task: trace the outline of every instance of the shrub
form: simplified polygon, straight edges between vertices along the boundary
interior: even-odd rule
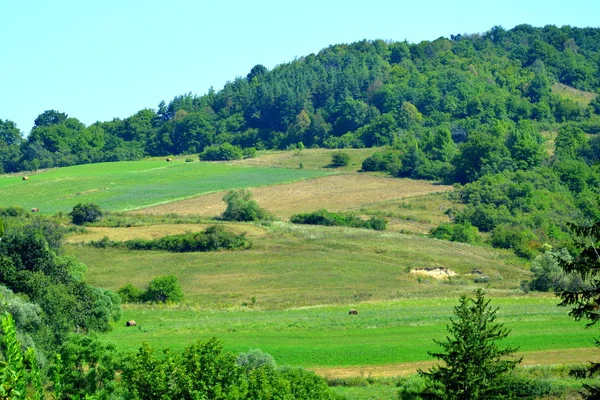
[[[476,243],[478,236],[478,229],[467,222],[468,223],[451,224],[453,223],[443,223],[438,226],[433,228],[430,233],[433,237],[444,240],[466,243]]]
[[[276,366],[276,362],[274,358],[269,354],[258,349],[254,349],[244,353],[240,353],[237,357],[236,361],[237,365],[243,368],[248,371],[260,368],[266,365],[275,368]]]
[[[336,167],[340,167],[349,165],[350,161],[350,156],[348,153],[339,151],[341,152],[336,152],[332,154],[332,165]]]
[[[153,279],[149,284],[148,288],[143,295],[144,301],[161,303],[170,302],[180,302],[183,298],[183,292],[176,276],[172,275],[165,276],[160,276]]]
[[[261,208],[255,200],[251,199],[252,193],[248,190],[243,189],[239,190],[232,190],[223,196],[223,201],[227,203],[227,208],[221,216],[223,220],[234,221],[251,221],[268,220],[273,218],[265,209]]]
[[[100,208],[97,204],[91,203],[86,203],[84,204],[80,203],[73,207],[73,210],[68,214],[72,217],[72,222],[77,225],[81,225],[97,221],[103,214]]]
[[[21,207],[15,206],[11,206],[4,208],[0,208],[0,215],[10,217],[19,217],[24,216],[27,214],[27,210]]]
[[[233,145],[229,143],[222,143],[224,144],[213,146],[207,147],[203,152],[199,154],[200,160],[205,161],[220,161],[237,160],[243,158],[243,153],[242,149],[238,146]]]
[[[117,290],[117,294],[121,297],[121,300],[125,303],[136,303],[142,301],[144,296],[144,291],[134,286],[130,283],[129,283]]]
[[[529,230],[521,226],[511,226],[502,224],[498,226],[492,231],[491,240],[492,245],[498,248],[513,249],[516,255],[525,258],[531,258],[536,254],[529,244],[536,236]]]
[[[256,157],[257,150],[253,147],[249,147],[251,148],[247,148],[243,149],[243,158],[245,159],[252,158]]]
[[[303,213],[292,215],[290,219],[290,222],[298,224],[305,224],[331,226],[344,226],[358,228],[364,228],[378,230],[385,230],[387,226],[387,220],[380,217],[373,217],[368,220],[364,220],[350,213],[340,213],[330,212],[325,209],[322,209],[311,213]]]
[[[116,247],[125,248],[132,250],[159,250],[173,252],[199,252],[216,251],[224,249],[229,250],[250,248],[252,244],[245,236],[245,233],[238,235],[225,231],[223,227],[215,225],[207,227],[205,231],[193,233],[189,232],[183,234],[166,236],[155,240],[134,239],[124,242],[112,241],[106,236],[98,241],[91,241],[87,244],[92,247],[101,248]]]

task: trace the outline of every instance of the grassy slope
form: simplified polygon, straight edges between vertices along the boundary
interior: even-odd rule
[[[572,87],[559,83],[552,85],[552,93],[561,97],[569,99],[577,103],[583,107],[587,107],[593,98],[597,96],[597,94],[590,92],[582,91]]]
[[[392,365],[386,370],[372,373],[386,375],[408,369],[398,364],[413,363],[407,367],[412,370],[430,359],[426,352],[434,349],[433,338],[442,338],[457,297],[483,285],[493,298],[493,304],[500,307],[501,319],[513,330],[506,345],[516,345],[531,358],[532,363],[556,363],[556,355],[547,350],[561,350],[578,354],[584,362],[586,353],[569,349],[591,348],[593,332],[567,318],[566,310],[556,307],[557,300],[551,295],[516,296],[519,281],[527,276],[526,270],[507,252],[411,236],[351,229],[299,226],[277,223],[272,229],[252,227],[255,246],[250,251],[185,254],[94,249],[69,245],[68,253],[76,255],[90,267],[85,279],[96,285],[115,289],[130,281],[142,288],[154,275],[173,273],[180,277],[186,296],[184,305],[173,307],[126,306],[123,319],[135,319],[139,326],[130,330],[119,324],[108,336],[121,349],[133,350],[144,340],[158,347],[180,348],[197,340],[217,336],[234,352],[258,348],[273,354],[280,363],[317,368],[321,374],[334,376],[346,374],[340,367]],[[443,265],[463,274],[451,282],[437,281],[431,278],[418,278],[407,271],[411,268]],[[474,268],[479,268],[492,278],[488,285],[475,284],[469,272]],[[347,309],[352,307],[360,310],[358,317],[348,316]]]
[[[322,176],[325,172],[320,171],[265,168],[221,163],[187,163],[179,161],[167,163],[163,160],[145,160],[141,161],[92,164],[54,169],[30,175],[28,181],[23,181],[17,176],[0,176],[0,206],[18,205],[28,208],[37,207],[42,212],[69,211],[78,202],[94,202],[108,210],[125,210],[143,207],[211,192],[246,187],[256,187],[314,177]]]
[[[459,285],[442,285],[432,279],[420,278],[421,285],[414,275],[409,273],[409,269],[444,266],[464,275],[476,268],[481,269],[489,276],[492,287],[498,290],[509,291],[528,275],[517,259],[508,252],[402,234],[345,228],[299,226],[276,222],[270,230],[265,230],[262,236],[253,228],[254,244],[251,250],[242,251],[199,253],[174,253],[69,247],[69,252],[82,260],[89,268],[85,279],[92,284],[114,290],[130,282],[142,288],[156,275],[176,274],[182,283],[188,304],[196,306],[221,307],[238,306],[255,296],[258,307],[276,309],[324,304],[345,304],[367,300],[384,300],[410,296],[429,296],[442,290],[444,295],[451,296],[466,290]],[[471,275],[463,277],[468,282],[473,282]],[[124,228],[133,231],[139,228]],[[235,230],[242,230],[239,224]]]

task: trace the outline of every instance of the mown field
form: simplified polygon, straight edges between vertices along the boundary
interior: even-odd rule
[[[193,162],[188,164],[179,158],[168,164],[162,159],[82,165],[49,170],[29,175],[29,180],[23,181],[20,176],[0,176],[0,206],[18,205],[27,208],[38,208],[43,213],[69,212],[75,204],[82,202],[93,202],[99,204],[104,210],[130,210],[186,198],[202,194],[238,188],[257,187],[323,176],[328,172],[302,169],[269,168],[219,163]]]
[[[196,341],[214,336],[224,341],[225,347],[235,353],[259,348],[273,355],[280,364],[298,365],[313,369],[325,376],[334,377],[357,375],[389,376],[413,373],[418,367],[427,368],[433,364],[426,352],[437,349],[432,339],[445,337],[445,326],[456,302],[455,297],[424,298],[354,304],[360,312],[357,316],[348,315],[346,306],[326,306],[273,310],[256,310],[251,307],[223,310],[207,310],[182,307],[163,307],[127,306],[124,312],[124,319],[135,319],[139,326],[130,328],[119,325],[106,337],[121,349],[136,350],[144,340],[157,348],[169,347],[178,350]],[[577,363],[591,358],[597,359],[593,349],[593,332],[584,328],[583,323],[575,323],[568,318],[564,309],[556,307],[557,301],[553,296],[532,296],[494,297],[493,304],[499,307],[499,317],[512,331],[505,344],[518,347],[525,364]]]

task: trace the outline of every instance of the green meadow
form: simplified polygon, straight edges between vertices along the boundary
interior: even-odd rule
[[[430,299],[413,299],[357,304],[359,316],[348,315],[348,308],[343,306],[326,306],[279,310],[255,310],[250,307],[225,310],[194,309],[186,307],[126,306],[123,320],[135,319],[139,326],[128,328],[119,323],[106,337],[122,350],[135,351],[144,340],[157,348],[181,349],[186,345],[215,336],[224,341],[225,347],[235,353],[258,348],[273,355],[278,363],[302,366],[311,368],[383,365],[418,362],[432,360],[426,352],[437,349],[432,339],[441,339],[446,335],[445,327],[457,302],[456,298],[443,297]],[[513,331],[503,344],[518,347],[528,363],[547,363],[539,351],[593,348],[593,331],[584,329],[584,323],[574,323],[566,314],[566,309],[558,308],[555,296],[531,296],[492,298],[492,304],[499,307],[499,320]]]
[[[86,231],[71,235],[62,251],[81,260],[87,267],[84,280],[95,286],[116,290],[130,282],[142,290],[154,276],[176,274],[183,289],[185,300],[179,305],[123,305],[123,317],[105,337],[121,350],[134,351],[145,341],[157,349],[168,348],[179,350],[192,343],[215,336],[233,353],[258,348],[273,355],[278,363],[307,367],[330,379],[340,377],[405,375],[432,364],[427,352],[437,349],[432,339],[442,339],[458,297],[482,287],[499,311],[499,319],[512,331],[504,344],[518,347],[527,365],[583,363],[593,358],[594,332],[569,318],[567,309],[557,307],[558,299],[551,294],[523,294],[519,282],[532,277],[527,263],[509,251],[432,239],[425,234],[429,228],[447,220],[444,210],[456,206],[442,193],[378,201],[376,192],[368,201],[347,206],[363,215],[382,215],[390,219],[390,230],[383,232],[351,228],[296,225],[280,221],[260,224],[228,223],[200,216],[112,214]],[[305,150],[293,153],[278,152],[232,164],[153,160],[76,166],[45,171],[30,175],[26,182],[19,176],[0,176],[0,206],[15,205],[40,208],[43,213],[68,212],[76,202],[94,202],[111,211],[126,211],[227,189],[259,187],[323,176],[331,172],[325,166],[331,152]],[[248,250],[201,253],[176,253],[92,248],[81,243],[107,236],[114,240],[156,237],[187,231],[198,231],[215,222],[236,233],[247,232],[254,245]],[[395,386],[337,388],[351,398],[394,398]],[[443,268],[457,274],[446,280],[414,273],[414,269]],[[316,189],[314,195],[324,206],[339,193],[324,195]],[[365,154],[354,150],[352,168],[357,168]],[[303,164],[319,170],[293,168],[300,158]],[[137,320],[137,327],[125,327],[125,320]],[[347,313],[352,307],[360,312],[355,317]]]
[[[162,159],[111,163],[91,164],[53,169],[28,175],[28,181],[22,181],[21,176],[11,175],[0,176],[0,206],[18,205],[27,208],[37,208],[44,213],[69,212],[75,204],[83,202],[93,202],[99,204],[104,210],[131,210],[213,192],[240,188],[264,186],[322,176],[328,172],[299,169],[270,168],[218,163],[197,162],[187,163],[179,159],[169,163]]]

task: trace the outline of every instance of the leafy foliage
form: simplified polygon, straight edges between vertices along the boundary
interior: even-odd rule
[[[421,139],[420,131],[440,127],[451,134],[452,142],[446,143],[445,150],[456,151],[456,143],[467,142],[456,161],[457,179],[465,183],[480,175],[474,163],[483,167],[482,173],[501,171],[509,154],[518,168],[537,166],[540,154],[536,136],[511,131],[485,137],[496,122],[530,121],[536,126],[554,123],[581,122],[598,113],[598,100],[594,99],[587,108],[552,91],[552,85],[557,82],[583,90],[598,92],[600,84],[597,78],[600,52],[597,28],[557,27],[550,25],[540,28],[520,24],[509,31],[496,26],[483,34],[459,35],[411,44],[405,42],[363,41],[332,46],[269,70],[255,66],[246,76],[234,79],[217,92],[211,89],[204,95],[183,94],[158,105],[156,110],[144,109],[127,118],[86,125],[57,110],[47,110],[36,118],[34,126],[25,139],[12,121],[0,121],[0,169],[6,172],[95,162],[139,159],[144,156],[202,153],[211,159],[241,158],[241,149],[287,148],[301,142],[308,147],[316,146],[333,148],[395,145],[398,139],[411,132]],[[449,162],[432,153],[425,156],[422,171],[405,171],[404,174],[433,176],[443,172],[438,164]],[[487,150],[471,141],[475,136],[493,146]],[[511,136],[507,152],[499,145]]]
[[[252,244],[250,240],[245,237],[245,233],[236,235],[227,231],[220,224],[207,227],[203,232],[190,232],[182,234],[165,236],[161,238],[152,240],[134,239],[122,242],[120,241],[113,241],[106,237],[98,241],[91,241],[87,244],[92,247],[103,248],[125,248],[131,250],[153,250],[175,252],[201,252],[225,250],[246,249],[250,248]]]
[[[157,277],[151,280],[146,291],[142,296],[145,302],[151,302],[162,303],[169,302],[180,302],[183,298],[183,292],[176,276],[171,275]]]
[[[238,146],[232,145],[229,143],[222,143],[224,144],[209,147],[204,150],[199,156],[200,160],[205,161],[225,161],[242,159],[244,154],[243,150]]]
[[[340,151],[332,154],[332,165],[336,167],[341,167],[349,165],[350,160],[350,156],[349,154],[345,152]]]
[[[303,213],[292,215],[289,222],[300,224],[305,224],[331,226],[345,226],[357,228],[364,228],[378,230],[385,230],[387,226],[387,220],[377,216],[371,217],[368,221],[349,213],[335,213],[322,209],[311,213]]]
[[[223,201],[227,204],[227,208],[223,213],[221,217],[223,220],[232,221],[247,221],[247,222],[273,219],[273,216],[267,211],[259,206],[257,202],[251,198],[252,194],[249,190],[243,189],[230,191],[223,196]]]
[[[69,333],[76,329],[104,331],[110,329],[110,322],[117,320],[120,316],[120,299],[115,293],[101,289],[95,288],[81,281],[79,275],[82,265],[73,258],[58,256],[48,244],[41,230],[32,225],[25,226],[13,226],[0,241],[0,283],[17,295],[26,296],[27,302],[15,298],[9,310],[15,314],[19,331],[27,346],[35,348],[42,357],[65,340]],[[12,296],[9,292],[5,290],[5,295]]]
[[[69,214],[72,218],[72,222],[77,225],[82,225],[86,223],[90,223],[95,222],[102,217],[103,213],[98,205],[93,203],[78,203]]]
[[[588,319],[588,327],[595,325],[600,319],[600,315],[597,311],[600,303],[600,287],[598,279],[600,272],[600,221],[592,225],[582,226],[572,226],[576,236],[571,244],[573,252],[577,255],[573,258],[563,258],[558,261],[566,274],[577,274],[585,278],[589,285],[573,288],[565,288],[560,290],[561,306],[571,307],[569,315],[576,320]],[[590,385],[584,384],[582,396],[587,399],[596,399],[600,394],[600,383]],[[592,362],[587,370],[578,371],[579,377],[597,377],[600,373],[600,363]],[[596,339],[596,346],[600,346],[600,341]]]
[[[505,358],[518,350],[514,348],[500,348],[497,342],[507,337],[510,331],[500,323],[496,322],[496,314],[497,310],[490,307],[490,300],[485,300],[483,292],[479,289],[475,293],[475,298],[469,298],[461,295],[458,305],[453,309],[455,317],[447,327],[448,335],[444,341],[434,340],[434,342],[442,348],[442,352],[429,352],[431,356],[444,362],[444,365],[433,366],[427,373],[419,369],[419,375],[427,379],[427,383],[424,392],[430,394],[433,398],[456,399],[469,399],[494,398],[506,393],[507,389],[504,385],[504,376],[522,360],[510,360]]]

